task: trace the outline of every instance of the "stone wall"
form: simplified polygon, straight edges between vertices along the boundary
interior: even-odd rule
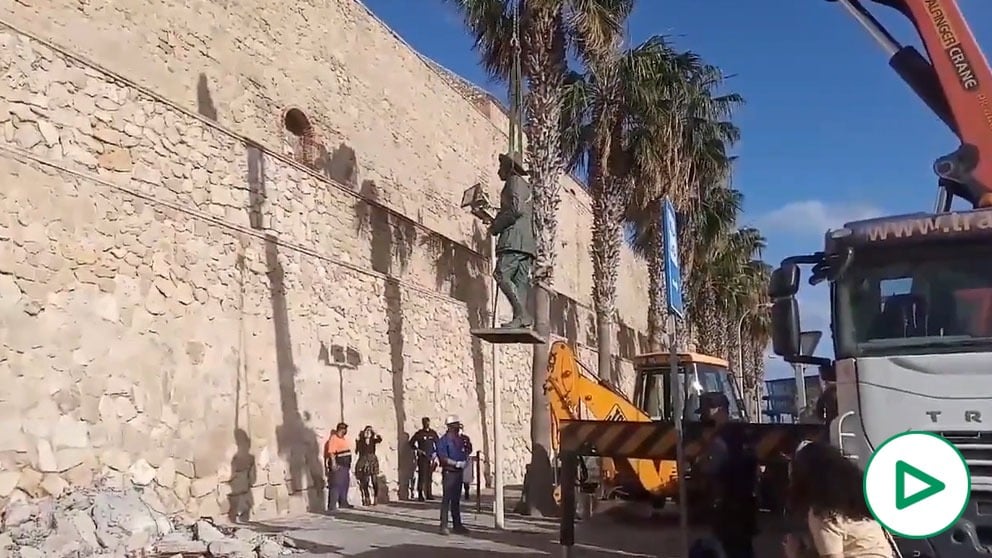
[[[459,413],[480,449],[490,450],[492,348],[468,336],[469,326],[487,321],[489,284],[484,231],[457,207],[461,189],[477,181],[495,185],[493,157],[506,143],[498,110],[485,115],[358,4],[347,0],[307,4],[160,1],[133,7],[54,0],[0,6],[0,128],[0,379],[0,496],[62,491],[67,484],[87,485],[97,473],[117,482],[152,484],[169,505],[207,515],[225,512],[232,499],[252,502],[260,514],[320,507],[318,446],[336,421],[374,425],[383,435],[382,470],[395,492],[408,474],[406,441],[420,417]],[[577,343],[583,360],[592,363],[591,271],[588,198],[572,180],[565,180],[555,304],[555,332]],[[528,453],[530,351],[524,347],[501,347],[495,352],[504,375],[503,412],[508,480],[519,482]],[[636,353],[645,322],[645,269],[626,252],[621,277],[617,380],[629,390],[632,378],[626,358]],[[319,135],[304,150],[283,127],[285,110],[300,107]]]

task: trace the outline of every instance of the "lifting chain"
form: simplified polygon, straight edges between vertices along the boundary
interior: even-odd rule
[[[523,149],[523,136],[521,120],[522,108],[522,74],[520,34],[520,12],[519,8],[521,0],[511,0],[513,4],[512,11],[512,27],[510,44],[512,52],[511,70],[509,84],[510,119],[509,124],[509,146],[508,153],[512,155],[516,154],[522,157]]]

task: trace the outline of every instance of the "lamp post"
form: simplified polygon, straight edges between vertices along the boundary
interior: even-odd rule
[[[493,445],[492,456],[494,499],[494,527],[499,530],[505,529],[503,462],[503,447],[502,400],[503,382],[498,360],[498,349],[496,344],[492,344],[492,391],[493,395],[492,416]],[[463,192],[461,208],[467,208],[473,216],[488,226],[494,219],[494,208],[491,204],[482,184],[477,183]],[[496,326],[498,297],[498,288],[494,277],[491,288],[493,293],[492,320],[492,327]],[[495,257],[496,240],[494,236],[490,240],[490,256]]]
[[[737,377],[738,387],[742,397],[744,392],[743,374],[744,370],[743,351],[743,335],[742,330],[745,319],[755,311],[767,309],[774,305],[769,302],[759,304],[754,307],[747,309],[740,317],[737,328],[738,356],[738,372]],[[757,413],[760,412],[760,404],[758,403],[755,416],[757,420]],[[756,393],[759,391],[756,385]]]

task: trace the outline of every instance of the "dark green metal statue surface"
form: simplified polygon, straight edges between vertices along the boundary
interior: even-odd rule
[[[523,178],[528,174],[517,154],[500,154],[499,178],[505,182],[500,197],[500,206],[489,227],[489,234],[497,237],[495,252],[497,259],[494,274],[498,287],[511,304],[512,321],[502,324],[502,328],[530,328],[533,324],[533,320],[527,308],[531,286],[531,270],[536,248],[533,229],[532,196],[531,185]]]

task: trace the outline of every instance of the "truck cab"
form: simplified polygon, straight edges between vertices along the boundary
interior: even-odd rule
[[[834,383],[838,413],[829,424],[832,443],[863,468],[874,450],[893,435],[912,429],[940,434],[956,445],[966,459],[972,475],[972,498],[958,525],[932,539],[898,542],[906,556],[986,556],[984,548],[992,548],[992,518],[985,510],[992,502],[992,361],[992,209],[950,213],[905,215],[846,223],[842,228],[825,233],[824,251],[785,259],[772,275],[769,291],[772,302],[773,351],[789,362],[819,365],[823,379]],[[804,356],[799,352],[800,318],[798,299],[802,265],[811,265],[809,284],[828,284],[834,359]]]

